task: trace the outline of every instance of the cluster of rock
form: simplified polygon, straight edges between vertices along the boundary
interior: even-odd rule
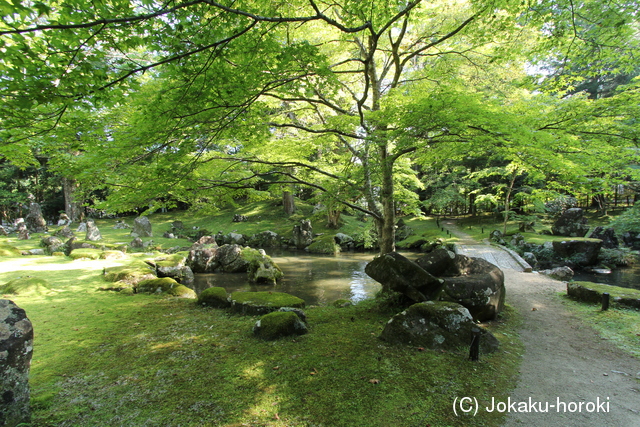
[[[366,266],[365,271],[369,276],[381,283],[383,292],[401,294],[404,305],[410,305],[407,309],[396,315],[386,324],[381,336],[383,340],[393,343],[400,343],[423,346],[427,348],[455,350],[462,345],[470,345],[475,328],[481,336],[481,347],[485,353],[493,351],[497,348],[497,340],[485,329],[479,326],[475,322],[495,319],[503,308],[505,295],[504,276],[498,267],[482,259],[458,255],[444,248],[439,248],[421,257],[414,262],[395,252],[383,255],[375,259]]]

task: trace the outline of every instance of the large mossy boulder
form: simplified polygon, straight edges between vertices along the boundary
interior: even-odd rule
[[[207,306],[217,308],[227,308],[231,306],[230,300],[225,288],[221,287],[211,287],[202,291],[198,297],[197,301],[199,305]]]
[[[444,286],[444,280],[437,278],[426,271],[417,264],[396,252],[392,252],[381,256],[368,263],[365,269],[366,274],[375,280],[381,283],[383,292],[400,292],[414,302],[420,302],[438,299]]]
[[[25,224],[28,230],[33,233],[45,233],[48,229],[45,218],[44,219],[40,205],[32,202],[29,206],[29,212],[25,219]]]
[[[195,291],[179,283],[173,279],[168,277],[163,278],[159,278],[147,280],[138,283],[136,290],[139,293],[149,293],[164,294],[176,297],[183,298],[196,299],[197,295]]]
[[[94,220],[90,219],[89,219],[86,224],[87,224],[87,228],[86,233],[85,240],[90,241],[97,241],[102,239],[102,238],[101,234]]]
[[[435,350],[442,350],[453,351],[463,348],[469,348],[472,341],[474,328],[480,331],[480,348],[482,353],[488,353],[496,351],[499,345],[498,341],[490,332],[476,324],[468,310],[464,307],[456,303],[439,301],[429,301],[421,303],[414,304],[402,312],[392,317],[383,330],[380,338],[388,343],[423,347]]]
[[[294,225],[292,232],[292,242],[295,247],[299,249],[303,249],[307,247],[312,243],[313,239],[313,231],[311,221],[307,219],[303,219],[305,220],[301,220],[299,225]]]
[[[50,285],[46,280],[30,276],[26,276],[14,279],[0,286],[0,294],[8,294],[25,296],[30,295],[43,295],[50,292]]]
[[[262,284],[274,284],[283,277],[283,272],[271,258],[264,251],[246,247],[241,250],[241,255],[248,264],[247,272],[249,281],[253,283]]]
[[[266,291],[258,292],[247,292],[240,291],[232,293],[230,297],[231,303],[231,310],[238,313],[253,315],[258,314],[264,314],[278,310],[283,307],[301,308],[305,308],[305,302],[300,298],[286,293]]]
[[[164,277],[170,277],[182,284],[186,286],[191,286],[194,282],[194,274],[190,267],[186,265],[188,253],[176,253],[174,254],[158,257],[153,260],[148,262],[151,266],[155,268],[157,276],[161,278]]]
[[[294,311],[277,311],[266,314],[259,319],[254,326],[253,331],[257,337],[267,340],[274,340],[282,337],[306,334],[308,331],[306,324]]]

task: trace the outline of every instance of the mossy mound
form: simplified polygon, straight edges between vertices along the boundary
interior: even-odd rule
[[[222,287],[210,287],[201,292],[198,298],[198,304],[200,305],[218,308],[225,308],[230,307],[231,303],[228,298],[226,290]]]
[[[50,290],[50,286],[46,280],[29,276],[25,276],[8,282],[0,287],[0,294],[29,295],[42,295],[48,293]]]
[[[99,249],[79,248],[80,249],[75,249],[70,252],[69,257],[75,260],[82,259],[97,260],[101,258],[103,251]]]
[[[113,282],[123,281],[132,285],[137,285],[140,281],[156,278],[154,271],[143,261],[137,260],[125,266],[120,266],[108,267],[104,269],[104,278],[106,281]]]
[[[571,282],[567,284],[567,295],[581,301],[598,304],[602,302],[602,293],[609,293],[611,302],[626,306],[640,309],[640,290],[633,289],[589,282]]]
[[[307,248],[310,253],[329,254],[334,255],[340,253],[340,247],[335,241],[334,235],[328,234],[315,238],[314,241]]]
[[[3,245],[5,244],[1,245],[0,246],[0,256],[5,257],[15,257],[23,255],[19,249],[9,245]]]
[[[100,259],[111,260],[117,260],[126,258],[126,254],[123,252],[119,250],[106,250],[100,254]]]
[[[247,247],[242,249],[240,256],[249,264],[247,271],[249,280],[250,282],[262,284],[274,284],[284,276],[283,272],[271,258],[263,251]]]
[[[163,278],[159,278],[141,281],[137,286],[137,292],[150,293],[161,293],[181,298],[197,299],[197,294],[192,289],[180,284],[172,278],[165,277]]]
[[[176,253],[174,254],[168,255],[156,258],[153,261],[158,268],[168,268],[181,267],[185,266],[188,252],[186,256],[184,253]]]
[[[272,312],[265,315],[259,320],[256,323],[253,329],[254,334],[259,337],[266,340],[272,340],[287,336],[296,335],[301,335],[307,333],[307,328],[305,324],[294,311],[279,312]]]
[[[232,293],[230,297],[231,301],[231,307],[232,311],[244,314],[265,314],[279,309],[283,307],[304,308],[305,304],[304,300],[286,293],[265,291],[261,292],[239,292]]]

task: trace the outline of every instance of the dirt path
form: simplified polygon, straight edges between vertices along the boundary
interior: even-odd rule
[[[545,426],[575,426],[584,427],[597,426],[640,427],[640,361],[619,349],[603,338],[590,326],[568,312],[557,293],[566,291],[566,284],[535,273],[523,273],[510,268],[501,267],[505,273],[506,301],[521,313],[524,321],[520,334],[525,346],[518,384],[510,397],[511,408],[505,426]],[[450,223],[446,225],[452,233],[461,238],[464,246],[482,245],[456,229],[454,224]]]

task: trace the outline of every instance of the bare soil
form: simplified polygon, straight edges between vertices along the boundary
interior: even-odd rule
[[[506,290],[506,302],[516,309],[524,318],[520,335],[525,347],[518,383],[504,409],[509,411],[504,427],[520,426],[535,427],[561,426],[598,427],[606,426],[640,427],[640,360],[617,348],[590,326],[567,310],[559,293],[566,292],[566,284],[537,273],[526,273],[503,267]],[[448,226],[453,233],[462,239],[462,245],[482,245],[455,228],[451,222]]]

